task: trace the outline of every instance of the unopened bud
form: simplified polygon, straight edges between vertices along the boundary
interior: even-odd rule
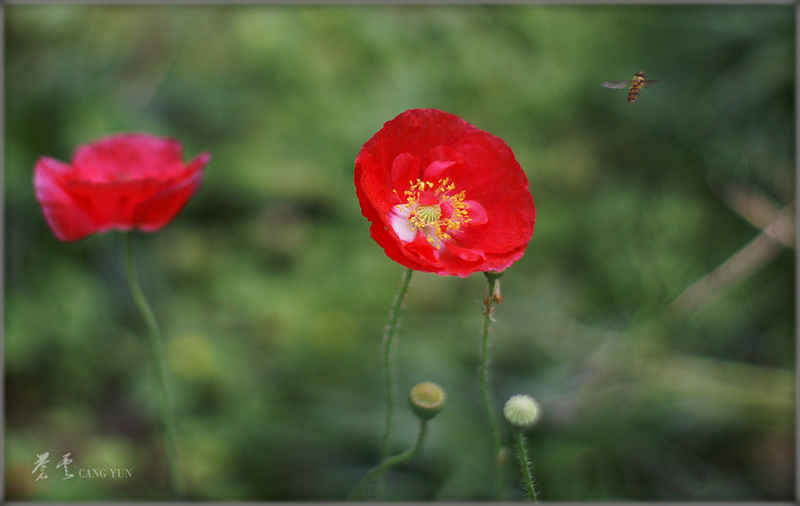
[[[537,402],[531,397],[527,395],[514,395],[506,403],[503,410],[504,415],[507,421],[512,425],[518,428],[523,429],[533,426],[538,420],[540,416],[540,408]]]

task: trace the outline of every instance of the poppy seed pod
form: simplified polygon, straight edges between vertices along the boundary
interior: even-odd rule
[[[441,410],[446,400],[446,396],[444,391],[439,385],[429,382],[424,382],[416,385],[411,389],[409,397],[410,405],[415,414],[423,420],[427,420],[435,416]]]

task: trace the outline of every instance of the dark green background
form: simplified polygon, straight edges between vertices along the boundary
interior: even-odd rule
[[[76,146],[115,132],[140,131],[178,138],[190,159],[206,149],[212,156],[203,186],[177,218],[157,234],[134,234],[137,266],[165,338],[185,473],[193,499],[209,500],[344,500],[376,460],[382,427],[381,333],[403,270],[371,240],[352,183],[355,155],[382,124],[409,108],[441,108],[507,141],[527,174],[538,212],[535,234],[524,256],[500,279],[504,297],[493,325],[492,388],[498,413],[508,397],[523,392],[539,399],[544,417],[528,438],[541,500],[790,500],[795,491],[795,250],[779,245],[764,263],[742,254],[751,271],[687,309],[665,309],[684,290],[739,252],[761,232],[727,203],[732,189],[749,191],[745,204],[780,209],[795,200],[795,6],[371,5],[128,6],[5,5],[5,498],[20,500],[164,500],[160,441],[154,427],[154,384],[143,324],[127,292],[121,233],[109,233],[61,244],[48,228],[32,191],[33,166],[43,154],[68,162]],[[483,275],[461,279],[415,272],[402,316],[397,362],[400,399],[420,380],[441,383],[449,397],[418,457],[388,474],[383,499],[461,501],[490,499],[493,489],[489,434],[477,381]],[[56,462],[68,451],[80,468],[127,468],[131,479],[63,479]],[[639,70],[661,83],[642,92],[636,106],[627,105],[625,91],[601,88],[600,82],[629,79]],[[413,440],[417,422],[401,402],[392,451],[403,451]],[[507,473],[506,500],[525,499],[513,459]],[[36,453],[51,452],[48,480],[33,481]]]

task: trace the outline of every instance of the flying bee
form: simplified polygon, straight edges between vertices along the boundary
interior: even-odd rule
[[[627,102],[633,103],[638,96],[642,87],[655,84],[659,81],[653,80],[645,80],[645,73],[641,71],[634,75],[633,79],[629,81],[618,81],[601,83],[601,86],[612,89],[623,89],[630,86]]]

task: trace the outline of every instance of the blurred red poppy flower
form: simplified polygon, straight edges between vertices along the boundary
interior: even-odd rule
[[[388,122],[362,147],[355,161],[355,187],[363,215],[372,223],[370,233],[390,258],[414,270],[465,277],[475,272],[490,271],[501,272],[521,257],[533,234],[536,211],[526,175],[503,140],[473,126],[457,116],[434,109],[414,109],[405,112]]]
[[[148,232],[158,231],[176,216],[202,183],[203,169],[210,159],[210,153],[203,153],[187,164],[183,162],[183,147],[176,140],[139,133],[110,136],[79,147],[75,153],[71,166],[48,157],[39,158],[35,167],[34,183],[36,195],[48,223],[58,239],[65,241],[76,241],[94,233],[104,232],[112,229],[127,230],[134,228]]]

